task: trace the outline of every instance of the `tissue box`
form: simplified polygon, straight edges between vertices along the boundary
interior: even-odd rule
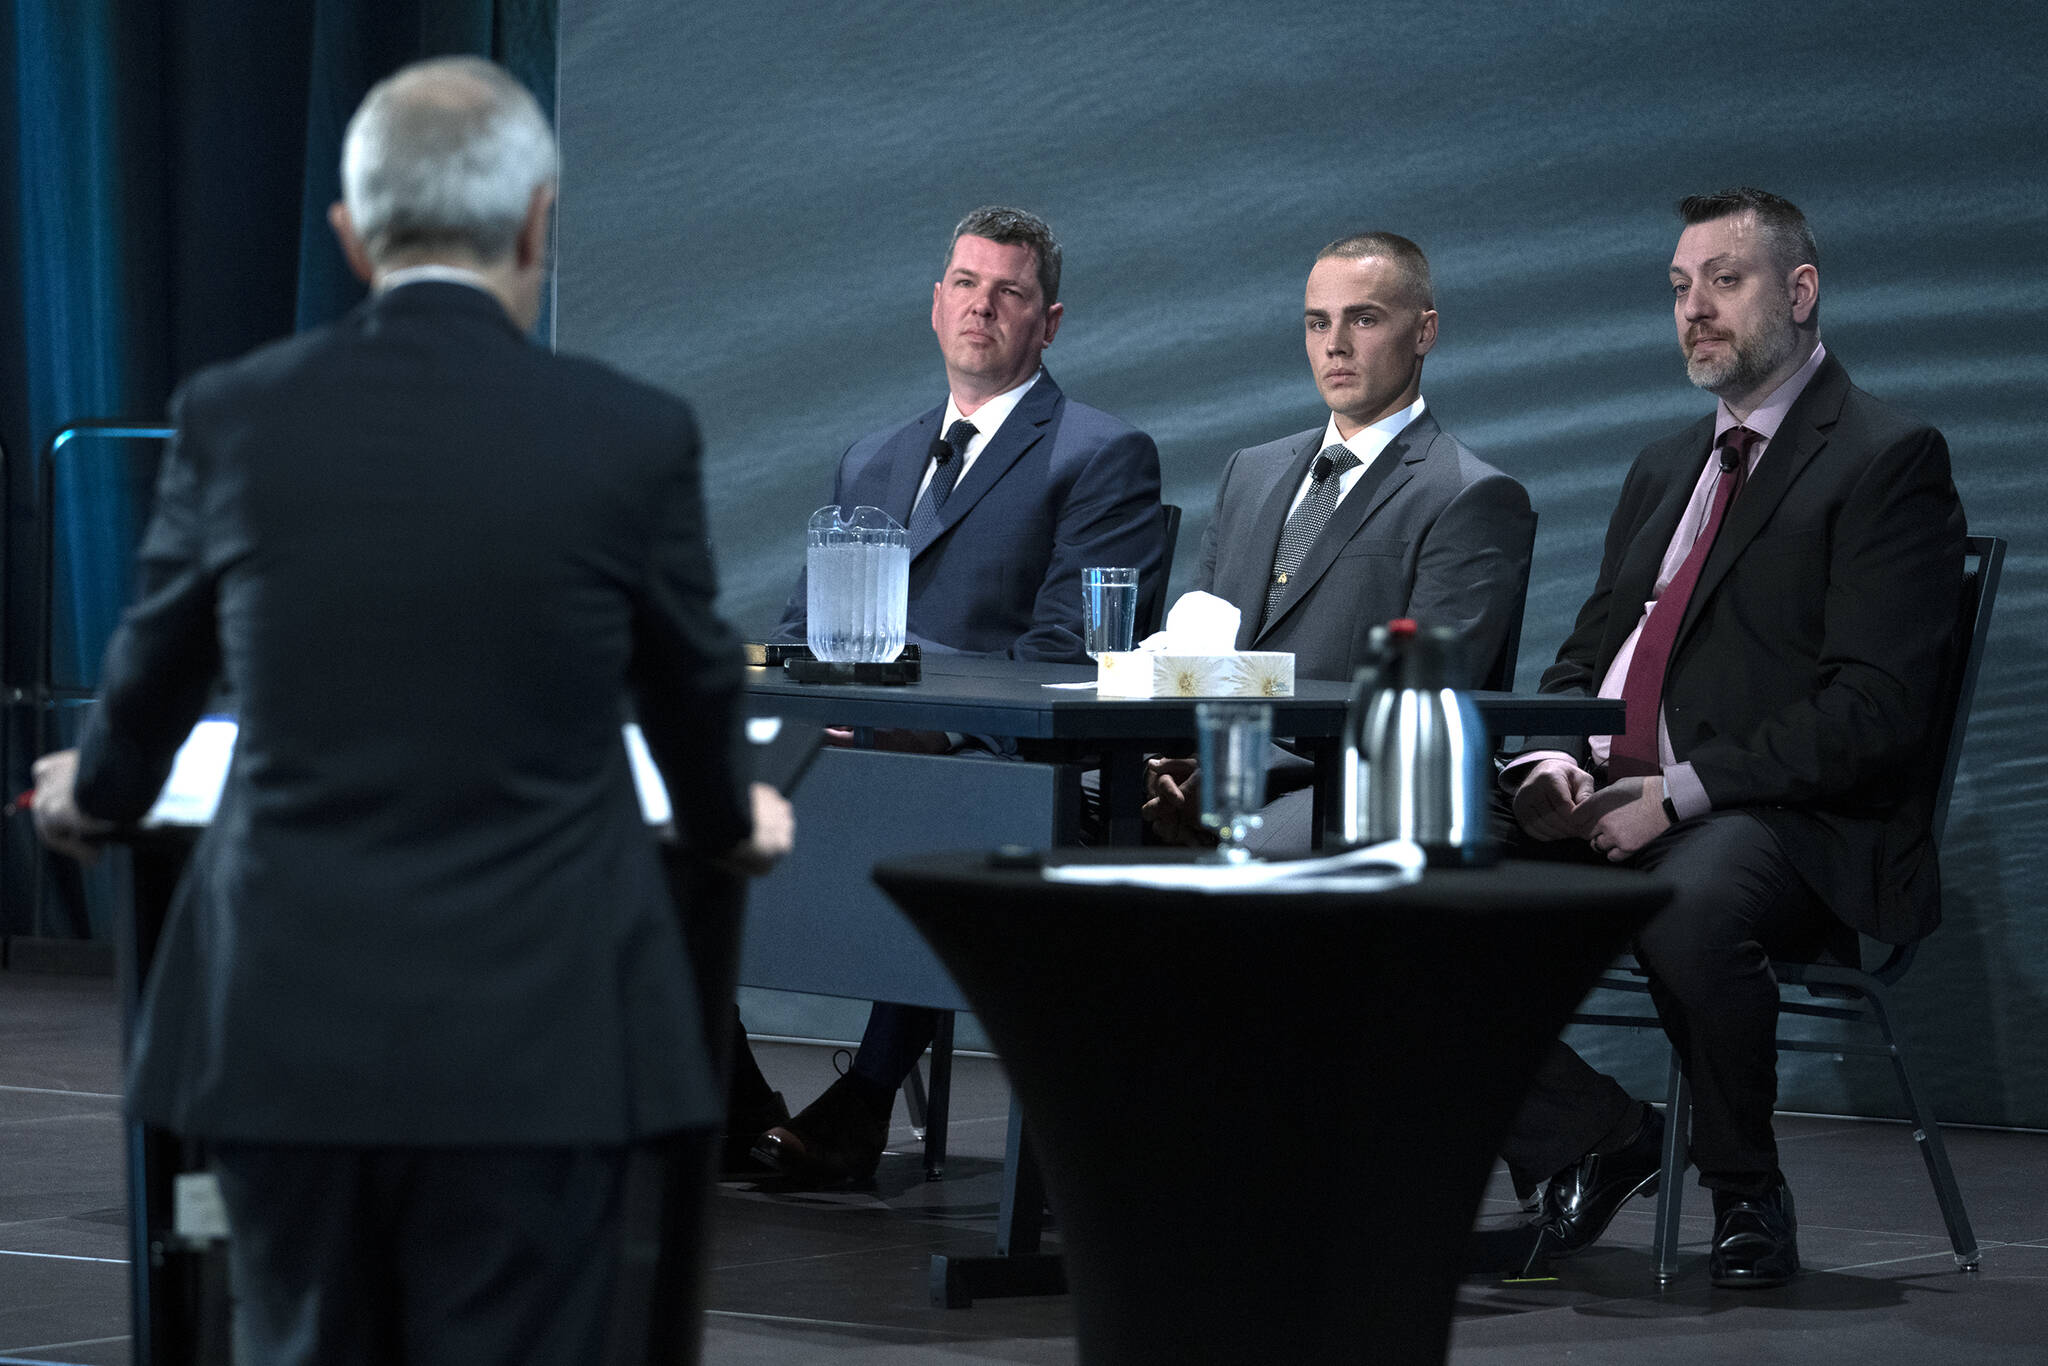
[[[1107,652],[1098,657],[1097,695],[1103,697],[1145,698],[1165,696],[1216,697],[1285,697],[1294,695],[1294,655],[1289,652],[1259,652],[1183,653],[1160,651]]]

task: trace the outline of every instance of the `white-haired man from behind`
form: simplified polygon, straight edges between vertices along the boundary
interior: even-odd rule
[[[554,140],[531,95],[491,63],[460,57],[409,66],[372,90],[348,127],[335,232],[374,296],[346,318],[197,374],[180,389],[153,520],[140,550],[143,592],[113,638],[80,748],[39,760],[36,817],[46,842],[69,852],[149,807],[218,674],[231,686],[242,728],[219,808],[167,917],[132,1043],[127,1105],[135,1119],[205,1141],[229,1212],[237,1360],[255,1363],[586,1363],[603,1359],[619,1278],[623,1190],[636,1157],[689,1139],[704,1153],[723,1107],[676,907],[639,808],[618,721],[630,701],[669,787],[679,839],[742,872],[763,871],[792,839],[788,805],[745,774],[738,639],[716,616],[694,420],[686,404],[597,366],[532,345],[554,187]],[[665,1356],[693,1359],[694,1322]]]

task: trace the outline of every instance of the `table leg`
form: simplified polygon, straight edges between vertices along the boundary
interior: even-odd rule
[[[1044,1221],[1044,1190],[1040,1170],[1024,1127],[1022,1110],[1013,1097],[1011,1102],[995,1253],[991,1256],[933,1255],[930,1266],[930,1295],[933,1308],[967,1308],[979,1297],[1063,1294],[1067,1291],[1064,1256],[1039,1251]]]

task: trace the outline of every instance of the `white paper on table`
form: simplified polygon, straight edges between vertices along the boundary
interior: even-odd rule
[[[1112,885],[1216,893],[1305,892],[1374,892],[1418,882],[1426,862],[1422,849],[1412,841],[1395,840],[1319,858],[1279,862],[1140,864],[1119,865],[1077,864],[1045,867],[1044,880],[1077,885]]]

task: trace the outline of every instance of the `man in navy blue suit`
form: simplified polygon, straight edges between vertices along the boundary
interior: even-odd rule
[[[910,422],[857,440],[839,460],[832,501],[845,508],[872,504],[911,530],[907,636],[924,650],[1084,663],[1081,578],[1086,566],[1135,566],[1143,592],[1163,592],[1163,523],[1157,450],[1149,435],[1066,396],[1040,362],[1063,321],[1060,246],[1043,220],[1020,210],[986,206],[969,213],[954,229],[942,278],[933,286],[932,325],[946,366],[948,397]],[[878,1003],[850,1071],[794,1119],[766,1128],[752,1154],[791,1177],[823,1183],[871,1177],[883,1146],[895,1091],[931,1040],[935,1016],[928,1010]],[[731,1133],[743,1133],[748,1111],[777,1121],[779,1104],[744,1057],[739,1060]],[[974,737],[885,731],[882,743],[933,752],[977,749]],[[805,631],[806,583],[800,577],[776,634],[800,641]]]

